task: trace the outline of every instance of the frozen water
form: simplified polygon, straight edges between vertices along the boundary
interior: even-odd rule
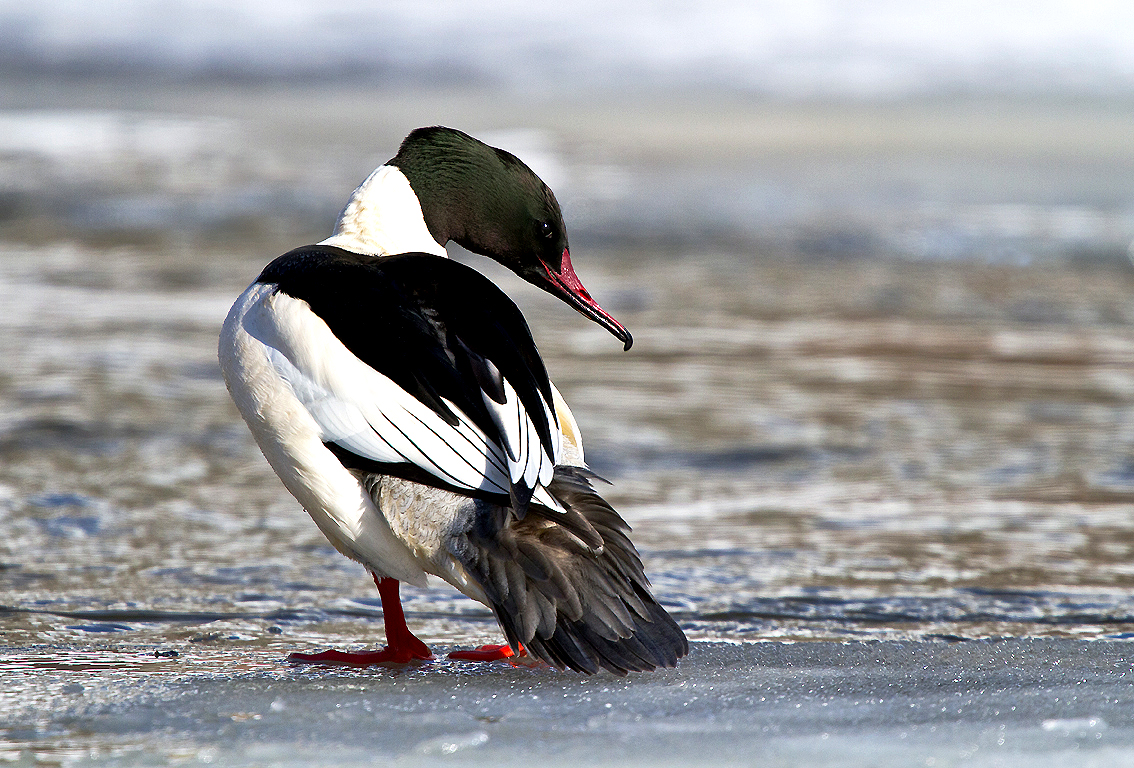
[[[176,264],[203,274],[188,286],[165,280],[173,261],[148,251],[11,247],[3,253],[0,351],[9,362],[0,389],[7,407],[0,432],[0,589],[0,758],[20,764],[362,765],[378,761],[561,764],[627,764],[940,765],[1111,765],[1131,759],[1131,494],[1130,276],[1108,265],[1040,270],[975,264],[918,265],[753,262],[748,264],[600,258],[586,266],[598,300],[648,284],[649,294],[615,310],[639,335],[633,354],[618,353],[549,302],[520,294],[555,377],[580,416],[595,466],[614,480],[609,496],[632,523],[654,587],[694,640],[692,655],[675,670],[621,680],[494,664],[480,667],[441,661],[417,667],[342,671],[287,666],[290,650],[367,645],[380,640],[380,609],[366,575],[331,549],[270,473],[232,410],[213,362],[216,325],[243,279],[228,261]],[[447,589],[405,590],[408,621],[437,651],[500,639],[488,611]]]
[[[417,666],[346,671],[288,667],[273,648],[235,650],[202,643],[173,658],[130,646],[97,653],[67,646],[21,651],[2,660],[5,687],[0,700],[9,720],[23,725],[6,729],[3,755],[11,762],[34,760],[72,765],[158,765],[200,762],[229,766],[354,766],[395,761],[400,765],[433,765],[441,757],[457,765],[528,765],[534,758],[547,765],[751,765],[863,766],[936,765],[996,766],[1117,765],[1134,758],[1130,677],[1134,664],[1128,643],[1057,640],[1008,640],[992,642],[696,643],[680,669],[628,678],[580,678],[551,670],[438,661]]]
[[[843,765],[1111,765],[1131,760],[1129,701],[1134,478],[1134,282],[1128,261],[1132,111],[1120,102],[1013,103],[986,114],[975,102],[854,105],[745,102],[571,102],[561,112],[498,96],[425,93],[411,104],[400,94],[298,89],[278,94],[239,85],[168,91],[111,83],[94,97],[77,86],[7,92],[0,106],[33,127],[0,158],[0,404],[0,760],[16,764],[348,765],[379,762],[556,763]],[[476,260],[522,304],[555,379],[579,418],[594,467],[614,482],[606,493],[631,523],[655,589],[695,642],[679,669],[621,680],[507,666],[448,663],[349,671],[287,667],[290,650],[371,645],[380,638],[380,609],[367,576],[332,550],[267,468],[225,393],[215,359],[216,329],[233,298],[279,251],[324,237],[342,198],[411,126],[436,121],[484,130],[561,175],[577,268],[594,295],[636,333],[630,354],[552,299]],[[405,590],[408,621],[438,651],[500,639],[490,614],[450,589]]]

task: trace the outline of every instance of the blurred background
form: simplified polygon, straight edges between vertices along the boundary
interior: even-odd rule
[[[449,124],[520,155],[555,189],[565,210],[575,265],[592,294],[635,333],[629,354],[600,329],[482,259],[456,252],[500,282],[525,310],[554,378],[580,420],[591,466],[614,482],[608,496],[632,524],[656,590],[695,639],[1017,636],[1125,637],[1134,630],[1134,266],[1134,6],[1120,1],[700,0],[695,3],[338,2],[20,2],[0,1],[0,559],[0,627],[5,643],[184,642],[277,648],[374,640],[378,601],[360,568],[335,554],[270,472],[226,395],[214,356],[218,327],[233,299],[279,252],[326,237],[349,192],[417,125]],[[493,639],[489,614],[446,589],[407,593],[410,622],[443,644]]]

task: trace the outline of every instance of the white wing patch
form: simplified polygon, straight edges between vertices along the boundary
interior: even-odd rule
[[[538,431],[532,417],[522,405],[518,394],[507,379],[503,379],[505,398],[504,404],[497,403],[485,393],[483,399],[503,435],[509,460],[510,480],[514,483],[523,482],[528,488],[536,488],[537,484],[545,486],[551,482],[555,463],[559,463],[562,451],[562,435],[554,415],[543,401],[543,413],[536,415],[550,425],[553,455],[549,456],[541,445]]]
[[[523,407],[512,385],[504,379],[505,404],[499,404],[485,396],[485,400],[507,443],[499,446],[451,402],[444,402],[460,421],[453,427],[438,414],[350,352],[305,302],[279,292],[266,292],[244,315],[244,329],[264,345],[270,362],[322,430],[322,441],[335,443],[357,455],[379,462],[414,464],[452,487],[507,495],[513,482],[532,488],[534,501],[558,510],[562,508],[546,491],[562,449],[562,436],[554,415],[546,404],[536,418],[547,419],[553,439],[553,456],[544,451],[531,415]]]

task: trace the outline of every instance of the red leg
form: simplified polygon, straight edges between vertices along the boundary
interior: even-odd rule
[[[288,658],[291,662],[329,664],[355,666],[365,666],[382,663],[407,663],[414,659],[429,660],[433,657],[427,646],[409,631],[399,598],[399,583],[396,579],[374,577],[382,604],[387,647],[379,651],[367,652],[347,652],[332,650],[312,654],[292,653]]]

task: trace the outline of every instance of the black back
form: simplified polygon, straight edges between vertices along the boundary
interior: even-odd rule
[[[524,408],[531,413],[545,451],[553,456],[552,435],[543,415],[544,401],[554,414],[549,378],[528,326],[517,306],[496,286],[476,270],[446,258],[421,252],[376,258],[329,246],[315,245],[298,248],[273,260],[260,275],[257,282],[276,284],[286,295],[305,301],[352,353],[455,426],[459,420],[442,398],[454,404],[492,440],[504,447],[505,440],[483,401],[482,391],[500,403],[503,399],[502,376],[514,387]],[[395,471],[383,464],[382,471],[449,488],[423,471]],[[353,468],[379,470],[365,457],[354,457]],[[335,445],[336,454],[350,467],[353,454]]]

